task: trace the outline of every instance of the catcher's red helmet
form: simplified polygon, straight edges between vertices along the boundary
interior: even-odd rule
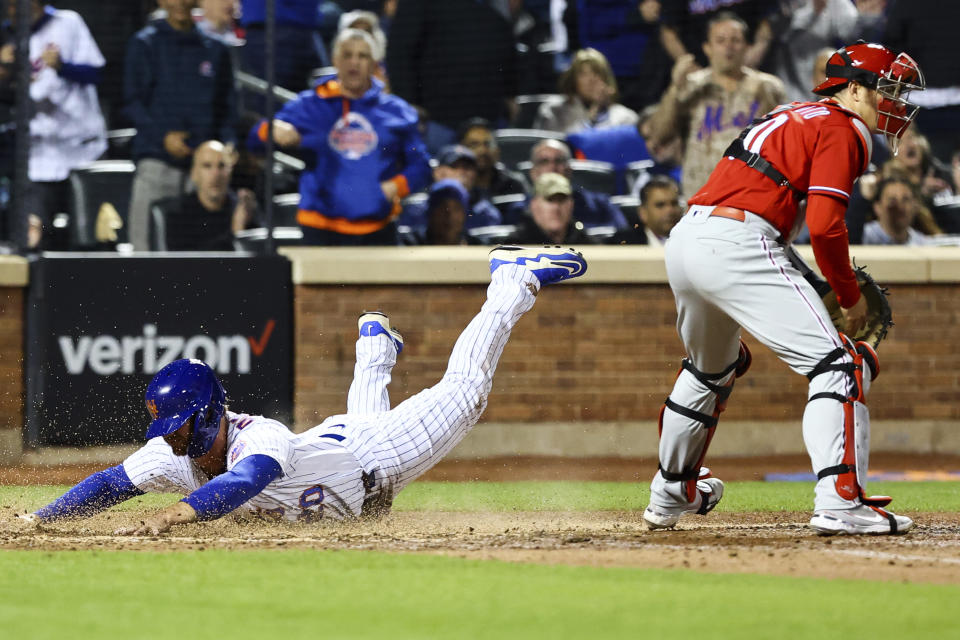
[[[821,95],[833,95],[851,80],[868,88],[877,90],[881,96],[877,127],[878,132],[885,134],[895,155],[900,138],[916,115],[918,107],[908,101],[909,91],[923,90],[925,85],[923,75],[917,63],[906,53],[895,54],[881,44],[861,42],[839,49],[828,59],[826,67],[827,79],[814,89],[814,93]]]

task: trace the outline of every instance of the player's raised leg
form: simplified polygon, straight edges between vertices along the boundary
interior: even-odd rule
[[[403,348],[403,338],[397,330],[391,327],[389,318],[381,312],[363,312],[358,319],[359,336],[356,345],[356,357],[354,375],[348,394],[347,403],[347,414],[379,413],[390,410],[389,394],[387,388],[391,380],[391,372],[396,363],[397,357]]]
[[[586,272],[587,264],[581,254],[571,249],[545,248],[498,247],[490,252],[491,281],[487,291],[487,299],[458,339],[452,351],[446,372],[439,383],[406,400],[385,415],[380,428],[382,445],[376,456],[394,468],[386,470],[392,481],[391,491],[395,492],[436,464],[466,435],[479,419],[486,406],[495,370],[513,328],[522,315],[532,308],[537,294],[542,286],[581,276]]]

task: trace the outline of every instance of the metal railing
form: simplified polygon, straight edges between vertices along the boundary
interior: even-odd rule
[[[248,90],[265,96],[268,92],[268,83],[262,79],[242,71],[235,70],[234,75],[235,81],[238,89]],[[296,93],[283,87],[274,85],[273,90],[274,99],[281,104],[291,101],[297,97]]]

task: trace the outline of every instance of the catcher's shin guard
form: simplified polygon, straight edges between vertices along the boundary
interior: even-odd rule
[[[684,483],[684,494],[688,502],[693,502],[697,494],[697,481],[703,477],[701,467],[714,434],[719,416],[724,410],[735,380],[745,374],[752,362],[752,357],[746,344],[741,341],[738,359],[719,373],[707,373],[699,371],[688,358],[683,359],[681,368],[677,376],[678,380],[685,372],[691,375],[714,396],[714,407],[711,415],[683,405],[668,396],[660,412],[658,421],[661,443],[663,439],[665,413],[669,411],[701,425],[707,431],[700,447],[695,443],[678,455],[685,460],[664,464],[662,457],[658,465],[659,471],[665,481]],[[699,434],[693,433],[694,438]]]
[[[838,347],[821,360],[807,376],[811,381],[818,376],[830,371],[838,371],[847,375],[848,389],[846,394],[831,392],[821,392],[811,395],[808,402],[820,399],[831,399],[841,403],[843,414],[843,452],[840,464],[817,470],[818,481],[835,474],[835,489],[840,498],[878,507],[886,506],[893,499],[887,496],[866,496],[865,492],[869,462],[869,450],[870,430],[869,413],[865,402],[870,383],[879,373],[879,359],[872,347],[863,342],[855,343],[841,333],[843,346]]]

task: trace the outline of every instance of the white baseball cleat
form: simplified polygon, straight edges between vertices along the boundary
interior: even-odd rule
[[[810,526],[820,535],[835,535],[839,534],[854,535],[868,534],[879,535],[897,535],[905,533],[911,529],[914,523],[910,518],[894,514],[884,509],[867,505],[860,505],[851,509],[839,510],[816,510],[810,521]]]
[[[402,352],[403,346],[403,337],[396,329],[391,328],[389,318],[381,312],[369,312],[365,311],[358,317],[358,327],[360,336],[372,336],[383,334],[391,338],[395,346],[398,355]]]
[[[668,508],[652,504],[648,505],[643,514],[643,519],[650,530],[674,528],[681,516],[691,514],[704,515],[712,510],[719,502],[722,497],[724,489],[723,482],[716,478],[709,477],[697,481],[697,488],[700,500],[687,506]]]
[[[535,275],[542,285],[554,284],[561,281],[578,277],[584,274],[587,269],[587,264],[581,253],[573,249],[564,249],[558,246],[543,246],[534,248],[506,245],[500,245],[489,252],[490,272],[492,273],[503,264],[517,264],[525,267]]]

